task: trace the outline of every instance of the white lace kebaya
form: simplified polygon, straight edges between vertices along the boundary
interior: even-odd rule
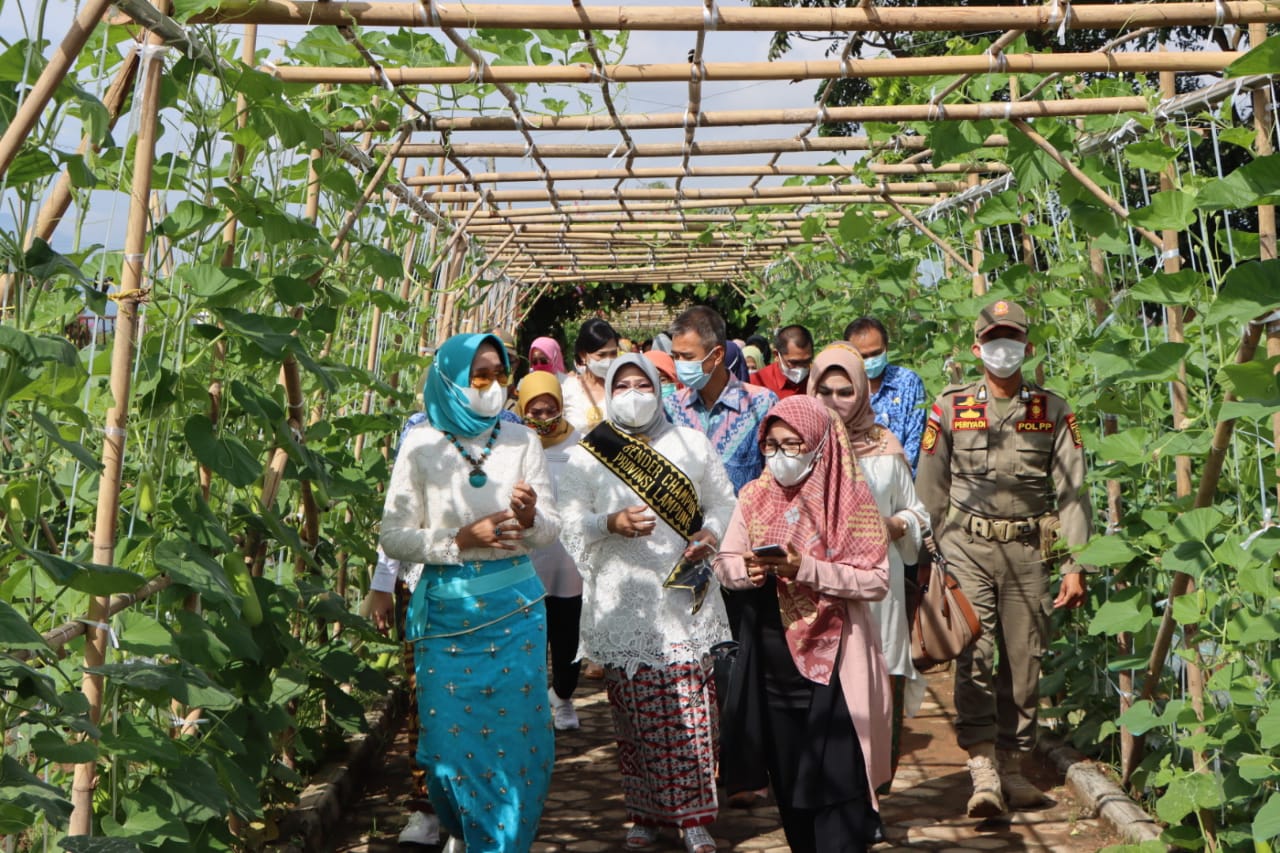
[[[563,527],[562,538],[583,577],[583,611],[581,621],[581,653],[592,660],[625,670],[630,677],[643,665],[658,667],[701,660],[711,646],[730,637],[718,583],[714,581],[698,614],[690,615],[692,596],[687,590],[665,589],[661,585],[687,545],[683,537],[659,518],[652,534],[633,539],[606,532],[607,515],[642,502],[638,495],[581,446],[574,447],[559,482]],[[705,528],[720,539],[733,512],[733,488],[710,442],[701,432],[673,426],[664,431],[650,444],[693,481],[701,500]]]

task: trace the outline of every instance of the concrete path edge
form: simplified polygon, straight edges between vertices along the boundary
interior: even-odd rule
[[[1102,769],[1104,765],[1089,758],[1057,738],[1042,732],[1037,744],[1037,751],[1063,775],[1072,792],[1082,804],[1088,805],[1095,813],[1113,826],[1115,830],[1127,843],[1136,844],[1159,840],[1162,832],[1160,824],[1124,792]]]
[[[283,853],[307,853],[327,849],[326,840],[344,820],[346,806],[360,794],[362,775],[385,751],[388,744],[394,737],[407,706],[408,694],[402,687],[394,687],[376,702],[366,715],[368,731],[348,738],[346,754],[335,757],[316,774],[300,796],[297,804],[281,821],[280,836]]]

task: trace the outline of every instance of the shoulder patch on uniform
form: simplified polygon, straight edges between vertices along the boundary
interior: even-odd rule
[[[1066,423],[1072,438],[1073,443],[1076,448],[1082,448],[1083,444],[1081,430],[1074,414],[1069,412],[1066,417]]]
[[[930,422],[934,422],[941,423],[942,419],[942,410],[940,406],[935,403],[930,410],[929,419]]]
[[[921,449],[926,453],[930,455],[934,455],[936,450],[940,421],[931,416],[927,423],[921,442]],[[937,411],[936,405],[933,410]]]

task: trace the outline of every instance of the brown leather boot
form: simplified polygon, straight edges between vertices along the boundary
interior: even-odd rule
[[[1015,750],[998,750],[1000,787],[1009,807],[1015,809],[1023,809],[1041,807],[1050,803],[1050,799],[1030,782],[1021,772],[1023,753]]]
[[[973,818],[992,818],[1003,814],[1007,811],[1005,801],[1002,795],[1000,777],[995,760],[995,748],[993,743],[985,742],[970,746],[968,750],[970,757],[967,764],[971,777],[974,791],[967,804],[967,815]]]

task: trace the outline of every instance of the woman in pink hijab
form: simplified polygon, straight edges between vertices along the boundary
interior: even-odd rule
[[[768,469],[742,490],[714,567],[726,588],[762,590],[742,617],[739,632],[740,647],[729,686],[722,727],[722,760],[750,752],[764,756],[788,843],[794,853],[868,850],[881,828],[875,791],[889,777],[890,703],[888,678],[877,627],[866,603],[883,598],[888,590],[888,538],[878,507],[860,471],[843,424],[816,398],[798,394],[776,404],[768,413],[758,436]]]
[[[566,373],[562,352],[559,344],[554,338],[544,336],[536,338],[532,343],[529,352],[530,370],[535,371],[544,371],[553,373],[562,381]]]

